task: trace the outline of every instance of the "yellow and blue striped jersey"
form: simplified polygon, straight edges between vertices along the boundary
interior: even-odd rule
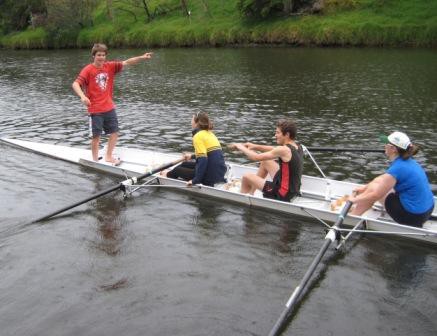
[[[216,183],[223,182],[225,181],[224,176],[226,172],[226,167],[223,154],[220,143],[213,132],[206,130],[199,130],[201,131],[194,130],[193,143],[195,151],[196,160],[195,175],[193,179],[193,184],[201,183],[207,185],[212,186]]]
[[[214,133],[210,131],[205,130],[201,130],[196,133],[193,138],[193,144],[195,151],[196,158],[201,157],[205,157],[210,152],[214,150],[221,150],[221,145]]]

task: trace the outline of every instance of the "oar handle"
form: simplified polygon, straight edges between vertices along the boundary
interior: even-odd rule
[[[336,228],[340,226],[344,220],[346,216],[350,210],[353,204],[352,202],[348,200],[343,207],[339,214],[339,216],[335,224],[334,225]]]

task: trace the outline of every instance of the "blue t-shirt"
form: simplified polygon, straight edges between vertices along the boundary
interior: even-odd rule
[[[399,194],[400,201],[404,208],[409,212],[415,214],[420,214],[430,210],[434,203],[433,194],[430,187],[428,179],[424,170],[414,159],[410,158],[406,160],[398,157],[391,164],[386,173],[390,174],[396,179],[396,183],[394,187],[395,191]]]

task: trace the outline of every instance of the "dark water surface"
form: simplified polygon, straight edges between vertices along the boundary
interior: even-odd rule
[[[126,201],[119,195],[106,196],[40,225],[22,226],[33,219],[118,182],[116,178],[0,144],[0,335],[267,335],[322,243],[325,231],[317,221],[256,210],[167,190],[144,190]],[[275,121],[282,117],[294,117],[299,124],[301,142],[310,146],[379,147],[378,136],[396,130],[406,131],[423,149],[418,158],[428,172],[433,188],[437,187],[437,56],[435,51],[419,50],[337,49],[258,49],[194,49],[156,50],[153,60],[126,70],[118,77],[115,92],[121,126],[120,145],[176,152],[191,150],[190,117],[193,111],[206,110],[214,120],[216,133],[223,143],[237,141],[272,142]],[[389,237],[366,236],[350,241],[344,253],[335,254],[330,249],[285,335],[435,335],[437,331],[437,251],[435,247]],[[88,146],[87,118],[78,98],[72,94],[71,84],[81,67],[89,61],[88,51],[6,51],[0,50],[0,136],[79,146]],[[382,172],[387,163],[382,154],[314,154],[323,171],[332,178],[363,182]],[[123,59],[139,54],[142,50],[113,50],[109,57]],[[305,174],[318,174],[308,159],[305,166]],[[228,160],[246,162],[242,157],[226,152]]]

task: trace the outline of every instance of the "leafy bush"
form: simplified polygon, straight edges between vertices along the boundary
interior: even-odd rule
[[[280,0],[238,0],[237,7],[241,14],[246,17],[257,18],[265,18],[271,16],[275,14],[282,13],[283,9],[283,2]]]

